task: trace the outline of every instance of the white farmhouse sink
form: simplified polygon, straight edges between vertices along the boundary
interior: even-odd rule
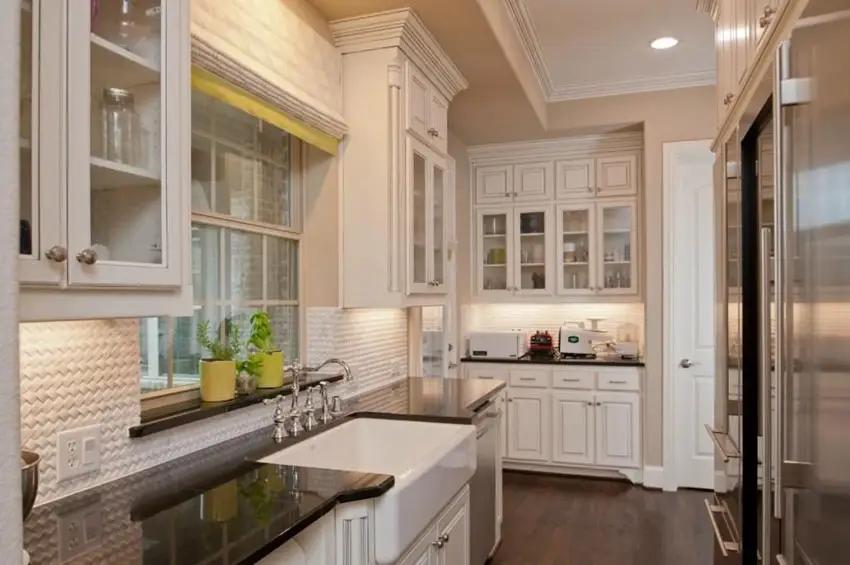
[[[471,478],[476,468],[476,434],[474,426],[379,419],[357,418],[263,459],[263,463],[302,466],[394,475],[396,485],[375,501],[375,539],[376,561],[380,564],[393,564],[450,500]]]

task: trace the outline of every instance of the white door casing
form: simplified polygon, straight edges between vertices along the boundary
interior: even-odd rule
[[[664,302],[667,315],[664,328],[665,358],[664,468],[665,472],[664,490],[675,490],[680,487],[714,489],[714,446],[704,427],[714,423],[715,339],[715,280],[713,175],[714,157],[710,150],[710,140],[664,144]]]

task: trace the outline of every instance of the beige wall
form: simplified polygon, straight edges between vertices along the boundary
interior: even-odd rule
[[[642,123],[644,128],[644,216],[643,229],[645,257],[644,274],[644,292],[646,307],[646,325],[645,329],[647,382],[645,409],[645,465],[662,466],[663,420],[663,356],[665,352],[663,340],[663,325],[662,248],[663,244],[662,207],[662,185],[663,177],[662,146],[666,142],[713,138],[716,131],[716,107],[714,86],[683,89],[567,102],[549,105],[549,133],[559,130],[567,131],[610,124]]]
[[[305,149],[304,162],[305,166],[304,183],[304,224],[301,259],[302,272],[302,298],[306,307],[336,307],[339,303],[339,233],[340,228],[339,209],[339,159],[322,151],[304,144]]]

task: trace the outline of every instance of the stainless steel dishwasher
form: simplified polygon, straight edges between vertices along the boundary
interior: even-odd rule
[[[498,427],[500,411],[499,405],[494,398],[478,409],[473,421],[477,431],[477,468],[470,485],[471,529],[471,565],[483,565],[489,559],[494,548],[496,536],[496,467],[499,454],[498,437]]]

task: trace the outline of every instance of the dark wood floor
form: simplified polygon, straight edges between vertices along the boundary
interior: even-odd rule
[[[502,544],[492,560],[492,565],[711,565],[713,561],[714,539],[703,501],[709,493],[694,491],[671,493],[644,489],[623,482],[505,472],[504,477],[504,519],[502,527]]]

